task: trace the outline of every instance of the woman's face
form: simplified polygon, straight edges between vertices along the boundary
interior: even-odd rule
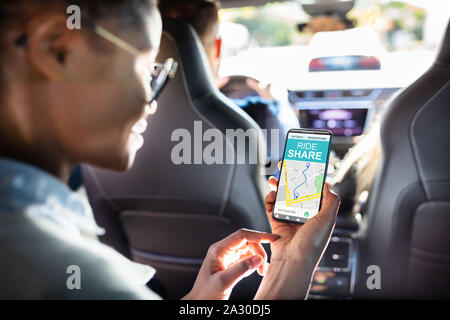
[[[66,58],[65,81],[54,81],[42,88],[49,99],[47,116],[48,129],[59,149],[70,161],[88,163],[99,167],[122,171],[127,169],[132,165],[136,152],[143,144],[142,132],[146,126],[145,118],[148,114],[149,83],[145,73],[155,60],[158,51],[161,34],[161,21],[159,13],[155,12],[146,18],[144,31],[131,30],[121,32],[102,22],[102,26],[140,50],[147,47],[135,56],[94,34],[89,35],[95,41],[101,42],[101,49],[92,44],[92,39],[81,39]]]

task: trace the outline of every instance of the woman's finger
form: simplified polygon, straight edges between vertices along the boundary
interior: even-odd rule
[[[278,179],[273,176],[271,176],[268,181],[269,185],[271,188],[271,189],[276,191],[278,186]]]
[[[322,205],[321,209],[316,216],[318,220],[319,219],[322,224],[327,225],[329,224],[334,225],[339,207],[340,203],[340,197],[335,193],[333,188],[331,184],[325,183],[323,188]]]
[[[262,257],[263,258],[263,262],[258,268],[258,274],[262,276],[264,276],[265,269],[264,271],[264,269],[267,262],[267,254],[262,245],[260,244],[253,243],[249,243],[248,245],[253,255],[258,255]]]
[[[270,191],[267,195],[265,199],[265,205],[266,211],[267,213],[271,213],[276,199],[276,192],[274,191]]]
[[[280,237],[270,233],[261,232],[247,229],[240,229],[214,245],[216,250],[216,254],[227,252],[229,250],[234,250],[239,248],[243,246],[246,242],[253,243],[275,242]]]
[[[256,268],[263,262],[263,258],[260,256],[252,256],[242,260],[233,264],[229,267],[216,274],[221,278],[221,284],[226,288],[231,287],[244,277],[250,275],[254,270]]]

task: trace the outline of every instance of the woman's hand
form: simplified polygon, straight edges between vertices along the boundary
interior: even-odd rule
[[[193,288],[189,294],[183,298],[190,300],[199,299],[204,300],[221,299],[219,300],[228,299],[235,284],[245,277],[249,275],[258,268],[258,273],[263,274],[267,263],[267,255],[261,243],[273,242],[280,237],[272,234],[259,232],[245,229],[241,229],[226,238],[210,246],[208,252],[197,277]]]
[[[326,182],[323,189],[322,207],[320,211],[303,225],[286,222],[281,222],[273,219],[272,214],[276,196],[276,191],[278,180],[272,176],[268,182],[274,190],[267,195],[265,201],[266,211],[274,233],[281,238],[271,244],[271,250],[272,254],[270,266],[262,282],[255,298],[260,299],[302,299],[307,297],[312,275],[328,243],[335,225],[336,217],[340,203],[339,197],[333,190],[332,186]]]
[[[324,248],[328,243],[332,231],[335,224],[336,216],[340,202],[339,196],[334,192],[332,187],[329,183],[325,183],[323,190],[322,208],[319,213],[302,225],[274,220],[272,214],[276,195],[276,191],[271,191],[266,197],[265,201],[266,209],[273,233],[279,235],[281,238],[271,245],[272,260],[286,259],[295,260],[304,259],[305,253],[313,254],[314,259],[320,257]],[[273,177],[268,181],[272,185],[276,187],[277,179]]]

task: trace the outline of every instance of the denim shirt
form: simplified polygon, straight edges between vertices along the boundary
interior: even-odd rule
[[[0,212],[23,212],[27,215],[34,217],[39,217],[45,219],[78,236],[83,235],[103,235],[106,231],[97,225],[94,219],[92,211],[86,200],[76,193],[71,190],[63,183],[54,177],[35,167],[22,163],[4,158],[0,158]]]
[[[86,199],[74,192],[66,185],[51,175],[31,165],[0,157],[0,215],[24,214],[36,221],[41,221],[55,230],[63,233],[72,243],[84,243],[87,248],[94,248],[93,251],[98,250],[99,257],[106,257],[111,266],[115,266],[122,271],[123,278],[117,280],[130,284],[131,292],[136,292],[138,296],[130,295],[134,298],[157,299],[160,298],[149,290],[142,291],[143,287],[133,285],[144,285],[155,275],[155,270],[148,266],[133,262],[106,245],[100,243],[95,236],[104,234],[105,230],[99,227],[95,222],[91,208]],[[55,257],[56,262],[59,257]]]

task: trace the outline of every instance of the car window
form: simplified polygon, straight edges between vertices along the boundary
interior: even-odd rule
[[[329,81],[319,74],[336,71],[348,71],[339,77],[340,83],[353,82],[356,76],[349,71],[377,71],[379,79],[389,79],[391,87],[405,87],[413,81],[431,65],[437,51],[448,17],[434,1],[412,1],[359,0],[346,16],[347,21],[353,25],[351,29],[333,15],[313,17],[306,13],[300,1],[289,1],[278,3],[271,3],[261,6],[254,6],[226,9],[220,11],[221,26],[220,31],[224,44],[222,61],[219,76],[225,76],[235,74],[242,74],[252,76],[266,82],[278,82],[288,88],[299,88],[306,82],[310,83],[310,89],[329,88],[334,86],[333,79]],[[305,81],[305,77],[312,77],[312,81]],[[450,4],[441,3],[446,7]]]

